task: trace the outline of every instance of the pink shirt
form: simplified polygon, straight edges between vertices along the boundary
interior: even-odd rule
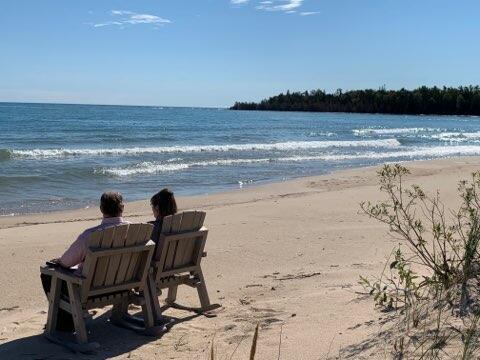
[[[127,224],[130,222],[124,221],[122,217],[112,217],[110,218],[104,218],[100,225],[90,228],[86,230],[81,234],[78,237],[71,245],[61,257],[59,260],[62,266],[68,268],[74,268],[78,266],[75,272],[76,275],[81,275],[82,267],[83,263],[85,259],[88,247],[88,241],[92,233],[98,230],[102,230],[109,227],[121,224]]]

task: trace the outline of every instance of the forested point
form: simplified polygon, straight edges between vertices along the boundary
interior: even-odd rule
[[[480,115],[480,86],[452,87],[443,87],[443,88],[423,86],[413,90],[387,90],[383,88],[376,90],[371,89],[363,90],[355,90],[344,92],[340,89],[333,93],[327,93],[322,90],[317,90],[301,92],[289,92],[268,98],[259,103],[237,102],[229,109],[236,110],[261,110],[284,111],[334,112],[369,113],[407,114],[465,115]]]

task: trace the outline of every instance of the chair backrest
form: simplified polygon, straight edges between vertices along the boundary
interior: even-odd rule
[[[89,297],[97,296],[134,289],[142,290],[145,284],[148,271],[155,245],[150,239],[154,225],[146,224],[123,224],[103,229],[92,233],[89,240],[89,246],[82,270],[82,274],[85,279],[81,291],[81,302],[86,302]]]
[[[155,256],[154,266],[157,280],[162,277],[190,271],[200,265],[207,236],[209,231],[203,225],[206,213],[201,211],[188,211],[169,216],[164,218],[161,232]]]

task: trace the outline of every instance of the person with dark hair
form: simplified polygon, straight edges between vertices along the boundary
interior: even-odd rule
[[[76,239],[60,258],[51,260],[47,264],[54,266],[59,266],[72,272],[76,275],[81,275],[82,271],[82,266],[86,256],[88,248],[88,242],[92,233],[98,230],[102,230],[106,228],[122,224],[129,223],[122,218],[124,207],[123,198],[121,194],[117,192],[104,192],[100,199],[100,210],[103,216],[101,224],[86,230],[82,233]],[[71,314],[59,308],[57,320],[56,329],[62,331],[73,331],[73,320]],[[51,276],[43,274],[41,274],[42,285],[47,296],[51,286]],[[68,295],[65,282],[62,282],[61,292]]]
[[[154,229],[152,233],[152,240],[157,244],[156,247],[158,248],[163,244],[158,244],[163,223],[163,219],[167,216],[177,214],[177,206],[175,198],[173,192],[168,189],[169,188],[165,188],[153,195],[150,201],[153,213],[155,220],[150,222],[150,223],[154,225]]]

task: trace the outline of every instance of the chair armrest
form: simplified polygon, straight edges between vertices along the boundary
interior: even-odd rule
[[[82,285],[83,281],[83,277],[81,277],[77,276],[70,272],[59,267],[54,268],[46,266],[41,266],[39,271],[43,274],[52,276],[56,276],[60,279],[72,283],[80,285]]]

